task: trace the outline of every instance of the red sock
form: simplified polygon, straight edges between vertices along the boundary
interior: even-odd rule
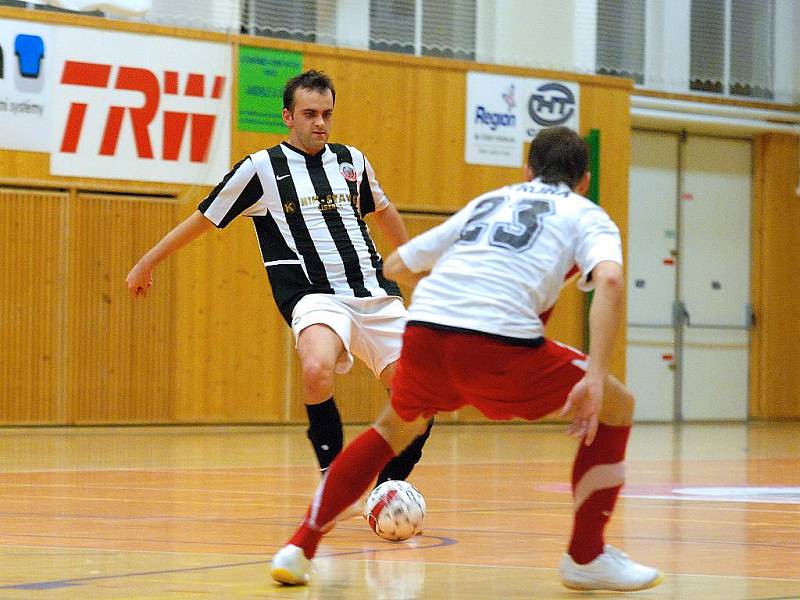
[[[395,455],[391,447],[374,428],[369,428],[349,444],[331,464],[317,490],[303,522],[288,543],[301,547],[307,559],[313,558],[322,535],[320,529],[361,497],[384,467]]]
[[[600,423],[597,434],[591,446],[581,444],[574,462],[572,476],[572,486],[575,509],[574,525],[568,553],[579,564],[587,564],[603,552],[604,541],[603,532],[612,512],[620,490],[624,482],[624,459],[630,426],[616,427]]]

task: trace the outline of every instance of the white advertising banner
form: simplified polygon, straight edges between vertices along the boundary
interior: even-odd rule
[[[53,28],[48,25],[29,22],[3,19],[0,23],[0,148],[15,150],[46,152],[50,150],[50,135],[53,110],[49,77],[53,68],[51,37]]]
[[[524,164],[523,147],[543,128],[559,125],[579,130],[579,87],[577,83],[472,72],[467,73],[467,87],[465,161],[470,164],[520,167]]]
[[[80,28],[61,27],[53,30],[55,51],[54,112],[51,140],[51,173],[56,175],[195,184],[215,184],[229,170],[230,140],[231,51],[229,45],[191,40]]]

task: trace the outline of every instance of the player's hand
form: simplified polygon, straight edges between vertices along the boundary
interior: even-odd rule
[[[568,435],[583,439],[586,446],[591,445],[597,432],[600,410],[602,405],[605,377],[595,375],[587,373],[571,390],[560,413],[563,416],[572,414],[572,421],[567,431]]]
[[[152,270],[148,269],[137,263],[129,273],[126,279],[126,283],[130,296],[134,299],[141,296],[146,298],[149,289],[153,284]]]

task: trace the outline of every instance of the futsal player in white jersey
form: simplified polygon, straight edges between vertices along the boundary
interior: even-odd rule
[[[335,87],[328,76],[312,69],[289,80],[284,87],[282,118],[289,131],[288,141],[245,157],[232,169],[186,220],[177,226],[141,258],[126,277],[131,297],[146,297],[153,282],[152,271],[164,259],[210,229],[226,227],[235,217],[244,216],[253,220],[276,305],[294,333],[303,374],[304,400],[309,420],[308,434],[323,474],[343,446],[342,421],[332,394],[334,373],[347,373],[356,354],[388,388],[394,375],[407,313],[397,284],[383,276],[383,266],[364,218],[370,218],[395,248],[409,239],[402,219],[381,188],[374,171],[364,154],[352,146],[328,143],[335,101]],[[429,429],[383,469],[377,481],[405,479],[420,457]]]
[[[633,414],[633,395],[609,373],[609,363],[624,293],[621,243],[618,228],[601,208],[580,195],[589,188],[588,153],[585,142],[572,130],[560,127],[541,130],[532,143],[525,171],[527,182],[498,189],[476,198],[446,222],[403,245],[386,260],[386,271],[389,276],[416,277],[429,273],[415,288],[391,401],[374,426],[354,440],[331,465],[300,528],[272,560],[272,577],[285,584],[304,584],[325,525],[364,491],[381,467],[423,430],[430,416],[472,404],[495,421],[517,417],[534,421],[556,410],[573,418],[567,432],[581,439],[573,467],[572,484],[575,510],[573,532],[559,568],[563,584],[572,589],[629,591],[649,588],[661,582],[660,571],[637,563],[604,542],[603,533],[624,480],[624,457]],[[589,355],[545,338],[540,316],[554,305],[567,274],[577,265],[581,291],[595,290],[589,320],[591,343]]]

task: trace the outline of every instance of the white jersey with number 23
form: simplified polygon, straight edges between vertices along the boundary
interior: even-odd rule
[[[398,251],[405,265],[414,272],[431,271],[416,287],[409,310],[409,319],[518,339],[532,339],[543,336],[543,325],[539,316],[555,304],[567,274],[576,265],[580,271],[579,290],[588,291],[594,288],[590,278],[591,270],[603,260],[623,264],[619,230],[603,209],[581,196],[572,192],[566,184],[550,185],[536,179],[531,182],[512,185],[479,196],[445,222],[401,246]]]

